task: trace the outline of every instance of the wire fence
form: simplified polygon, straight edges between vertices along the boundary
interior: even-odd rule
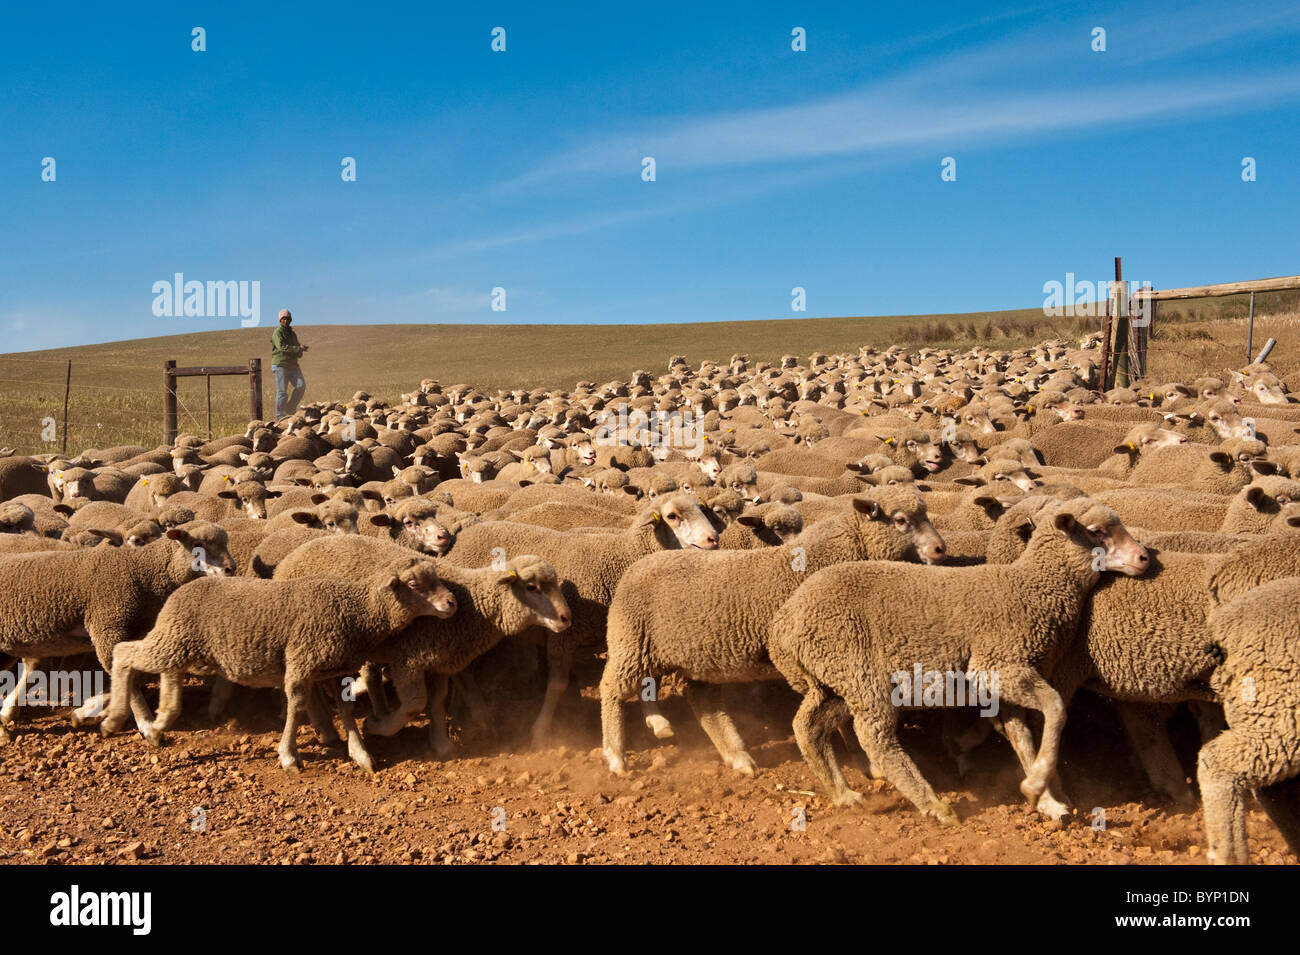
[[[71,457],[87,449],[124,445],[157,446],[163,442],[165,408],[162,367],[151,365],[0,355],[0,445],[21,454],[64,453]],[[248,387],[214,387],[211,391],[210,425],[204,380],[180,379],[176,386],[179,429],[197,434],[218,436],[242,430],[248,419]]]

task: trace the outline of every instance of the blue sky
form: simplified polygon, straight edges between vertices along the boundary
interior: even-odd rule
[[[152,284],[182,271],[187,280],[260,281],[262,325],[288,305],[300,324],[406,322],[635,323],[963,311],[1040,306],[1046,281],[1108,278],[1113,255],[1124,256],[1127,277],[1167,287],[1300,273],[1300,4],[763,4],[566,4],[368,4],[320,2],[298,10],[225,2],[208,4],[8,6],[0,17],[0,352],[236,327],[238,318],[154,316]],[[807,312],[791,312],[792,287],[806,288]],[[356,158],[357,181],[341,181],[342,157]],[[941,159],[956,158],[957,181],[941,181]],[[492,288],[506,288],[506,312],[490,310]],[[506,52],[490,50],[495,26],[506,28]],[[190,49],[194,26],[206,29],[206,52]],[[656,182],[641,180],[644,156],[656,158]],[[792,28],[805,28],[807,51],[791,50]],[[1093,27],[1106,29],[1106,52],[1091,50]],[[1256,159],[1257,181],[1242,182],[1241,162]],[[56,181],[40,179],[45,156],[56,159]]]

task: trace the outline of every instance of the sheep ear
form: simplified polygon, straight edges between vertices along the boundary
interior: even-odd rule
[[[324,493],[319,492],[312,495],[310,499],[311,503],[315,505],[321,504],[330,499],[328,495]]]
[[[1275,462],[1257,459],[1252,461],[1250,467],[1256,473],[1262,475],[1275,475],[1278,471],[1278,466]]]
[[[1076,520],[1073,514],[1066,513],[1058,513],[1053,518],[1053,526],[1063,533],[1069,533],[1076,525]]]
[[[883,514],[883,510],[878,502],[864,497],[853,497],[852,503],[855,510],[871,519],[877,519]]]
[[[624,492],[637,497],[641,496],[641,491],[639,488],[629,484],[622,487]]]
[[[1225,452],[1221,451],[1214,451],[1209,454],[1210,460],[1222,468],[1226,470],[1232,467],[1233,461],[1232,456]]]
[[[401,473],[401,469],[396,466],[392,466],[392,470],[394,477],[398,477]]]
[[[1245,494],[1246,499],[1251,505],[1257,509],[1261,509],[1268,498],[1263,488],[1259,487],[1248,487]]]
[[[88,529],[88,533],[98,536],[107,541],[113,546],[122,546],[124,539],[122,533],[118,531],[114,530]]]
[[[744,526],[751,528],[761,526],[762,522],[761,518],[756,515],[750,514],[743,514],[736,519],[736,522]]]
[[[216,496],[220,498],[229,499],[233,499],[238,497],[237,492],[226,490],[217,492]]]
[[[66,504],[61,503],[53,506],[53,510],[58,513],[69,516],[75,513],[75,509]]]
[[[517,572],[513,571],[508,571],[500,576],[497,580],[497,584],[500,586],[512,586],[519,580]]]
[[[190,539],[190,535],[183,528],[177,527],[172,527],[166,531],[165,535],[168,539],[179,541],[188,546]]]
[[[1286,524],[1291,527],[1300,527],[1300,515],[1291,515],[1286,518]]]
[[[369,519],[373,526],[388,527],[392,526],[396,523],[390,515],[382,512],[378,512],[369,515]]]
[[[301,524],[308,525],[317,522],[317,516],[308,511],[293,511],[290,516],[293,520]]]
[[[872,486],[879,486],[879,479],[876,475],[868,473],[859,473],[854,475],[859,481]]]
[[[979,487],[984,486],[988,483],[983,477],[976,475],[970,475],[970,476],[955,478],[953,483],[965,486],[974,487]]]

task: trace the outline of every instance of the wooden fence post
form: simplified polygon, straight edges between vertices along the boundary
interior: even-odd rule
[[[67,423],[70,392],[70,379],[72,362],[68,359],[65,386],[65,396],[63,405],[61,453],[66,456],[68,436],[68,428]]]
[[[1115,280],[1111,290],[1112,312],[1115,317],[1115,387],[1127,388],[1130,383],[1129,342],[1130,328],[1127,304],[1127,298],[1122,287],[1122,265],[1120,257],[1115,257]]]
[[[250,408],[250,420],[261,421],[263,413],[262,382],[262,371],[261,358],[250,358],[249,363]]]
[[[173,360],[166,360],[164,368],[165,390],[164,424],[164,444],[171,446],[177,437],[178,421],[176,386],[174,371],[177,363]]]

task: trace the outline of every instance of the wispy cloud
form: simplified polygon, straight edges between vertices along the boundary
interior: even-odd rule
[[[1126,83],[1079,83],[1076,76],[1066,77],[1058,62],[1071,50],[1086,49],[1088,31],[1071,28],[1053,34],[1050,42],[1028,35],[996,41],[854,89],[849,92],[790,105],[646,122],[633,132],[596,136],[543,161],[508,185],[533,188],[542,182],[585,175],[629,175],[646,155],[654,156],[660,169],[686,171],[907,150],[927,146],[996,145],[1011,138],[1083,129],[1102,124],[1148,120],[1288,100],[1300,94],[1300,78],[1294,71],[1131,81]],[[1149,62],[1257,33],[1275,35],[1300,28],[1300,14],[1292,10],[1214,21],[1204,8],[1193,8],[1174,30],[1156,21],[1098,17],[1128,38],[1141,37],[1140,59]]]

